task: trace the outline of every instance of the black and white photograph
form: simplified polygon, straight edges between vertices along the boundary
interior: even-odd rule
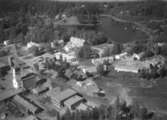
[[[0,0],[0,120],[167,120],[167,0]]]

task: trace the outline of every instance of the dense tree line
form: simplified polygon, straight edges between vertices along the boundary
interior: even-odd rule
[[[163,16],[165,13],[166,4],[165,4],[161,2],[144,2],[137,5],[134,3],[126,3],[128,4],[119,3],[118,5],[115,3],[107,3],[109,4],[103,3],[105,4],[97,3],[68,3],[70,2],[64,3],[52,1],[40,0],[14,0],[16,1],[10,0],[1,0],[0,3],[0,16],[1,18],[5,18],[5,20],[0,21],[0,41],[10,39],[21,39],[19,40],[25,39],[24,37],[28,31],[28,26],[34,22],[31,21],[34,21],[36,25],[40,20],[36,18],[36,20],[32,19],[33,16],[38,15],[42,15],[44,14],[48,16],[53,18],[54,17],[59,13],[60,14],[66,13],[70,15],[76,15],[79,19],[80,21],[85,20],[87,19],[90,24],[92,20],[96,23],[99,16],[99,14],[106,12],[106,8],[109,12],[109,10],[114,8],[114,6],[129,6],[133,8],[132,12],[139,10],[140,9],[136,9],[136,6],[142,6],[143,4],[144,8],[138,13],[148,14],[147,13],[142,13],[146,11],[154,16],[158,15]],[[100,33],[95,34],[95,35],[94,39],[89,39],[91,40],[93,44],[98,44],[95,42],[99,41],[103,41],[102,42],[106,41],[106,37]],[[43,32],[47,34],[47,30]],[[47,37],[45,37],[41,39],[47,39]],[[104,7],[106,4],[107,8],[105,7]]]
[[[118,3],[116,7],[115,6],[113,11],[112,9],[113,12],[118,11],[128,11],[126,10],[130,11],[126,13],[128,13],[131,15],[129,16],[134,16],[149,17],[147,16],[155,18],[157,17],[162,18],[167,17],[167,15],[165,11],[167,10],[167,5],[165,1],[161,0],[145,0],[140,2],[139,1],[136,5],[136,2],[131,2],[127,4],[128,3]]]
[[[52,1],[38,0],[14,0],[16,1],[8,0],[1,0],[0,3],[0,15],[2,19],[0,19],[0,42],[3,42],[5,40],[9,40],[16,41],[18,40],[26,42],[28,41],[43,42],[50,41],[54,39],[62,39],[66,41],[68,41],[71,35],[75,36],[79,34],[86,39],[89,39],[90,43],[93,44],[98,44],[103,43],[107,41],[107,38],[100,32],[95,32],[93,27],[92,32],[85,32],[88,30],[85,30],[83,34],[83,30],[74,29],[74,31],[64,29],[61,25],[61,30],[57,28],[53,28],[53,22],[54,18],[57,14],[61,15],[64,14],[69,15],[73,15],[78,17],[80,21],[86,19],[88,19],[88,24],[93,20],[92,16],[99,14],[103,12],[102,5],[98,3],[94,4],[90,3],[83,3],[85,4],[79,3],[64,3]],[[48,25],[44,24],[46,19],[50,19],[52,22]],[[81,18],[85,16],[89,18]],[[55,32],[59,33],[56,36]],[[92,7],[92,6],[96,6],[97,7]],[[75,32],[80,31],[77,33]]]
[[[152,65],[151,63],[150,68],[146,69],[143,69],[139,70],[139,76],[141,77],[149,80],[150,79],[154,79],[158,78],[162,77],[160,78],[166,77],[167,73],[167,65],[166,64],[160,65],[161,64]]]
[[[138,13],[145,16],[161,17],[167,17],[167,15],[165,11],[167,10],[167,6],[166,3],[160,0],[145,0],[147,1],[143,3],[143,6],[139,5],[141,6],[139,6],[140,8],[139,12],[136,8],[136,12],[138,15]]]
[[[142,59],[148,58],[151,57],[158,55],[161,55],[166,57],[167,55],[167,51],[166,53],[167,49],[167,46],[164,38],[164,41],[159,41],[158,38],[155,38],[155,40],[151,40],[139,41],[135,41],[133,45],[131,47],[127,52],[130,54],[136,53],[138,54],[142,52],[143,52]]]

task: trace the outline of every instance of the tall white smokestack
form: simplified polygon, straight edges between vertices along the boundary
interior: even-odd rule
[[[19,88],[19,85],[16,78],[16,73],[15,68],[12,68],[12,74],[13,80],[12,78],[13,86],[16,90],[17,89]]]

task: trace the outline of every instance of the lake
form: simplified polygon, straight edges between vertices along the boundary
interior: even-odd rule
[[[101,25],[99,25],[99,30],[105,33],[105,34],[110,40],[115,41],[121,43],[125,43],[137,40],[144,40],[148,38],[148,37],[145,33],[141,31],[136,29],[136,26],[131,23],[126,23],[118,22],[110,18],[106,18],[108,17],[104,18],[103,17]]]

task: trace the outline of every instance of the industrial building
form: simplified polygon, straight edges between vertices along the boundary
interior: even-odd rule
[[[80,103],[85,102],[85,99],[82,97],[78,95],[74,95],[74,96],[70,98],[65,101],[64,100],[64,105],[68,107],[69,109],[74,110]]]
[[[41,108],[33,103],[27,100],[19,95],[17,95],[13,97],[13,101],[17,104],[23,106],[21,107],[29,113],[36,114],[42,111],[42,108]]]
[[[81,96],[83,95],[81,95],[72,89],[67,89],[62,91],[61,92],[59,88],[57,88],[53,89],[49,94],[48,92],[48,96],[50,96],[54,105],[60,109],[65,107],[71,109],[75,109],[77,106],[78,105],[81,103],[87,101]]]

